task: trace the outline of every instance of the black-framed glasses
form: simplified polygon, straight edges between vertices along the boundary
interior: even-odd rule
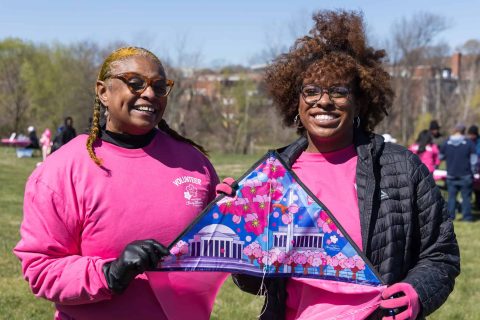
[[[314,85],[303,85],[301,89],[301,94],[305,102],[310,105],[313,105],[317,103],[325,93],[328,94],[330,100],[336,104],[341,104],[347,102],[351,92],[349,88],[345,86],[333,86],[326,88],[320,86]]]
[[[110,76],[107,78],[112,78],[119,79],[124,82],[132,93],[136,95],[141,95],[149,86],[154,90],[155,96],[160,97],[164,97],[168,96],[172,89],[174,84],[173,80],[166,79],[155,77],[157,78],[149,78],[140,74],[132,72],[128,72]]]

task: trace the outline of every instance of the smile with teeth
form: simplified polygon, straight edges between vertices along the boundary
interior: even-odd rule
[[[156,111],[153,107],[149,106],[135,106],[134,109],[140,111],[152,113],[155,113]]]
[[[324,121],[328,121],[333,120],[337,118],[337,116],[329,114],[318,114],[314,116],[315,120]]]

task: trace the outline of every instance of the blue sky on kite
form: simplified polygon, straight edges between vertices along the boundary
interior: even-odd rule
[[[311,27],[311,13],[317,10],[341,8],[359,10],[363,10],[368,26],[369,34],[375,39],[382,40],[388,38],[393,22],[420,12],[426,12],[442,15],[450,21],[450,28],[440,34],[439,39],[444,41],[454,48],[473,38],[479,39],[480,21],[478,14],[480,10],[480,0],[458,0],[453,2],[449,0],[409,0],[397,1],[373,0],[365,1],[343,0],[320,1],[304,0],[289,1],[283,0],[246,0],[240,1],[210,0],[156,1],[115,1],[111,0],[99,1],[88,0],[82,1],[40,1],[28,0],[20,1],[0,0],[0,39],[7,37],[16,37],[41,43],[61,42],[66,43],[89,40],[101,43],[123,41],[133,45],[145,46],[161,56],[168,54],[173,56],[178,48],[200,54],[201,58],[198,63],[203,66],[222,65],[233,63],[248,65],[273,44],[290,45],[294,37]]]
[[[368,260],[335,218],[335,213],[330,211],[305,187],[294,173],[286,167],[275,151],[266,155],[239,180],[235,197],[217,198],[170,246],[171,255],[163,260],[160,265],[161,270],[216,271],[243,273],[260,276],[289,276],[313,278],[374,286],[383,285],[382,281]]]

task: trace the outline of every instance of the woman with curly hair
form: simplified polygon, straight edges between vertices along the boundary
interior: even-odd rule
[[[381,293],[363,291],[331,281],[293,278],[285,279],[265,279],[266,299],[261,319],[394,319],[415,319],[427,316],[443,304],[454,287],[454,280],[460,270],[458,245],[441,194],[428,170],[414,154],[402,146],[384,142],[382,136],[373,133],[374,128],[385,116],[391,107],[394,94],[391,87],[389,74],[382,68],[382,59],[386,53],[367,46],[362,15],[356,12],[336,11],[321,11],[313,16],[315,24],[309,35],[298,39],[288,53],[281,55],[266,70],[266,81],[269,92],[283,117],[285,124],[296,127],[301,137],[291,145],[278,150],[300,179],[330,209],[358,247],[363,251],[388,287]],[[234,275],[235,282],[243,290],[256,294],[260,290],[262,279],[245,275]]]
[[[143,48],[125,47],[112,52],[103,63],[97,81],[92,127],[89,135],[80,135],[52,155],[31,174],[26,186],[21,238],[14,251],[21,261],[24,275],[35,295],[55,302],[57,319],[209,319],[216,293],[226,277],[224,273],[205,273],[147,272],[156,268],[158,261],[170,252],[165,246],[173,241],[214,197],[218,178],[202,147],[171,130],[162,118],[167,105],[167,97],[175,83],[167,78],[163,65],[155,55]],[[106,126],[100,126],[100,113],[106,114]]]

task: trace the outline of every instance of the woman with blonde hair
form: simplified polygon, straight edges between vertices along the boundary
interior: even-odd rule
[[[167,78],[163,65],[155,55],[143,48],[127,47],[116,50],[107,57],[102,66],[97,81],[92,127],[89,135],[80,135],[46,159],[43,165],[36,169],[29,178],[25,190],[24,217],[21,228],[21,239],[13,251],[21,260],[24,275],[35,295],[55,302],[57,319],[208,319],[213,306],[214,298],[226,275],[221,273],[195,273],[151,272],[162,257],[169,254],[166,248],[215,196],[215,188],[218,178],[202,147],[169,128],[163,117],[174,82]],[[106,115],[106,127],[99,126],[101,112]]]

